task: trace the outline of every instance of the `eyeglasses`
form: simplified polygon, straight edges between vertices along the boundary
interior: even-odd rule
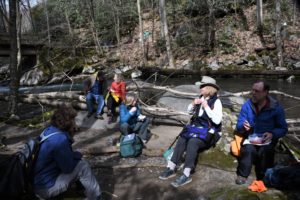
[[[265,91],[263,90],[252,89],[251,91],[253,92],[251,93],[255,92],[256,93],[260,93]]]

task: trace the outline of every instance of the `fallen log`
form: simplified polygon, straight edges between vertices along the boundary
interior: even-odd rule
[[[230,76],[256,76],[265,75],[279,77],[287,77],[292,75],[299,76],[300,76],[300,71],[298,70],[282,70],[278,71],[272,70],[224,70],[198,70],[176,69],[166,69],[155,67],[151,67],[145,68],[140,67],[139,70],[143,72],[143,74],[150,75],[156,73],[167,76],[172,75],[172,77],[176,77],[180,76],[181,77],[185,75],[188,76],[195,75],[199,75],[199,77],[204,75],[213,76],[221,76],[223,75],[227,77]]]
[[[277,94],[287,97],[297,100],[300,100],[300,97],[294,96],[280,91],[274,90],[269,91],[270,94]],[[251,91],[244,91],[242,92],[232,93],[233,96],[240,96],[238,97],[249,95],[251,94]]]
[[[85,96],[83,95],[78,94],[78,92],[67,91],[65,92],[52,92],[36,94],[24,94],[19,96],[27,98],[48,99],[65,99],[78,100],[80,102],[85,102],[86,100]]]

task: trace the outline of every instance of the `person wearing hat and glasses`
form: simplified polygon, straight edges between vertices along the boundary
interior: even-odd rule
[[[200,89],[200,97],[193,100],[193,101],[188,107],[188,112],[193,115],[191,119],[189,124],[185,126],[181,132],[175,147],[173,154],[171,158],[167,164],[167,168],[160,174],[159,179],[166,180],[176,175],[176,168],[185,150],[186,154],[184,164],[183,174],[177,177],[175,181],[171,183],[172,186],[177,187],[182,186],[192,181],[192,178],[190,176],[191,171],[195,166],[195,162],[199,151],[203,151],[215,145],[220,136],[222,116],[222,104],[220,100],[217,96],[217,92],[218,92],[220,88],[216,83],[216,80],[212,78],[207,76],[203,76],[201,82],[197,82],[196,85],[199,85]]]

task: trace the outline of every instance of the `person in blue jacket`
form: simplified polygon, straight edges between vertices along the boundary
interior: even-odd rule
[[[270,86],[266,82],[259,80],[252,85],[251,98],[244,103],[241,109],[237,122],[236,129],[243,135],[244,139],[241,146],[241,154],[238,160],[237,175],[236,184],[245,184],[247,179],[251,172],[252,165],[254,163],[257,180],[262,180],[264,176],[266,169],[273,166],[274,158],[274,149],[278,139],[284,136],[288,131],[283,108],[276,100],[269,95]]]
[[[105,78],[103,72],[99,71],[96,76],[94,75],[90,76],[89,78],[84,81],[84,90],[86,97],[86,104],[88,109],[88,113],[87,117],[89,118],[93,115],[94,111],[93,105],[94,101],[98,104],[96,111],[96,113],[95,118],[103,120],[104,119],[102,115],[104,106],[105,105],[104,98],[107,88],[107,83]]]
[[[101,192],[100,187],[87,161],[83,160],[81,153],[77,151],[73,151],[72,146],[73,141],[72,137],[75,132],[76,128],[75,122],[76,112],[73,108],[64,105],[58,108],[53,115],[49,126],[45,128],[41,136],[45,137],[50,136],[44,142],[40,144],[40,148],[37,160],[36,161],[34,169],[34,189],[36,196],[44,199],[48,199],[54,197],[67,190],[71,183],[79,180],[85,189],[85,194],[88,200],[97,200],[101,198]]]
[[[146,143],[148,138],[148,131],[147,129],[149,125],[149,120],[146,116],[141,114],[141,110],[138,104],[137,98],[135,95],[129,94],[128,93],[125,100],[125,104],[123,103],[122,102],[119,108],[120,110],[120,130],[123,135],[127,135],[133,133],[134,133],[138,134],[144,143]]]

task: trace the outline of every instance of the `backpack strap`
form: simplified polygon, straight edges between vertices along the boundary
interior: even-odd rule
[[[46,136],[44,135],[44,131],[43,131],[40,136],[41,140],[40,141],[41,144],[43,142],[52,136],[58,134],[62,132],[55,132],[50,134]]]

